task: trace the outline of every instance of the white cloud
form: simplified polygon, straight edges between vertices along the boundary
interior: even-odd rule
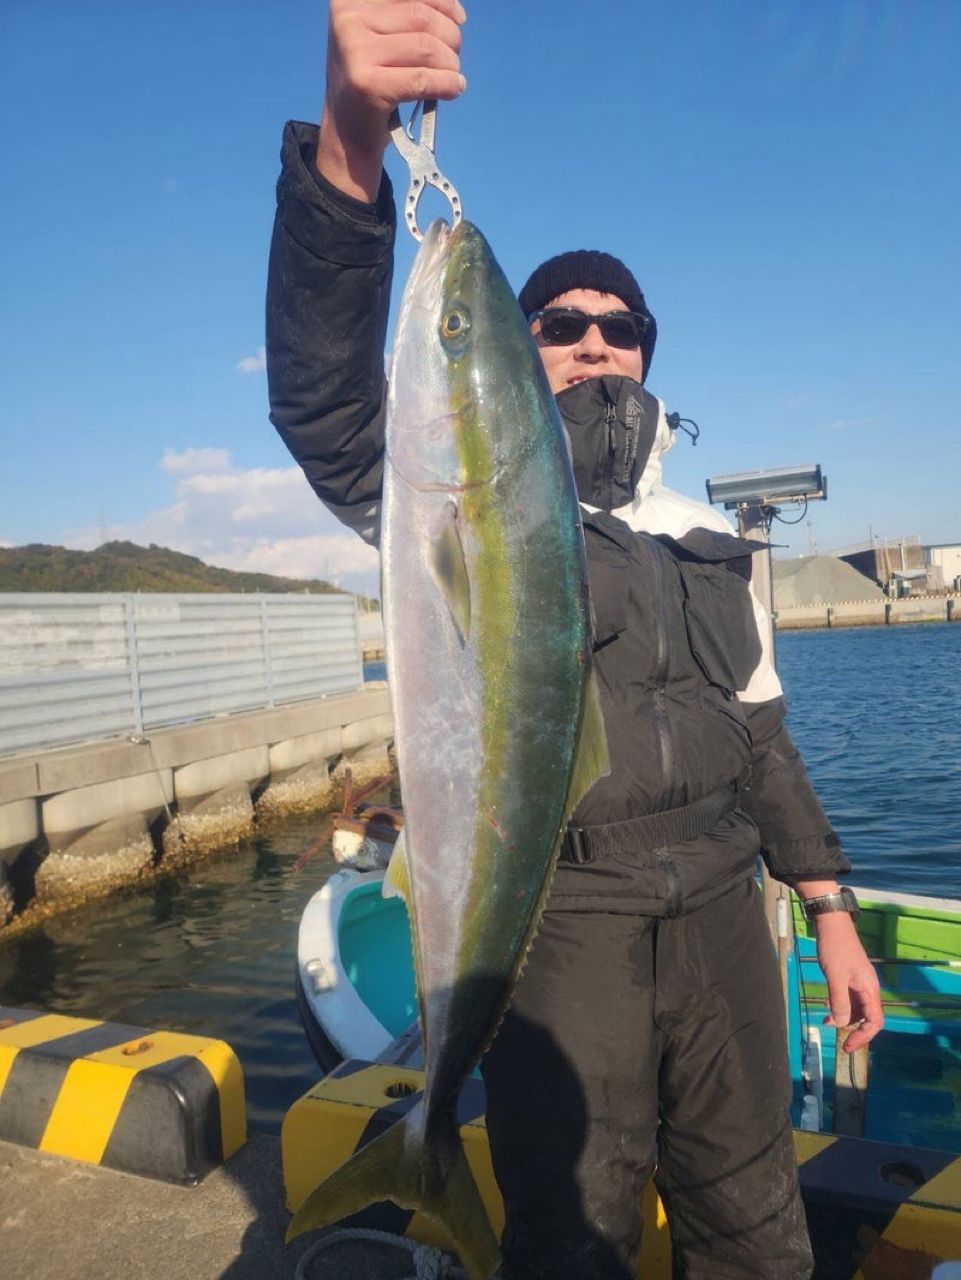
[[[60,538],[66,546],[90,550],[107,540],[127,540],[143,545],[153,543],[200,557],[207,563],[238,570],[268,573],[297,578],[325,578],[351,590],[376,591],[379,554],[340,524],[320,503],[298,467],[238,470],[225,449],[202,448],[165,452],[158,466],[175,483],[171,502],[133,522],[68,531]]]
[[[874,418],[864,417],[859,418],[845,418],[837,419],[827,424],[826,430],[833,431],[839,431],[862,428],[878,425],[878,420]]]
[[[180,452],[167,449],[160,462],[161,469],[171,474],[182,473],[192,475],[208,472],[216,472],[230,469],[230,458],[229,451],[225,449],[207,448],[196,449],[189,448]]]
[[[235,367],[243,373],[248,374],[262,372],[266,369],[266,353],[265,346],[260,346],[255,355],[245,357],[238,361]]]

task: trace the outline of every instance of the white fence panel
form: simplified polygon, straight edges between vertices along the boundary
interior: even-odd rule
[[[90,594],[51,594],[13,593],[0,595],[0,751],[7,752],[42,748],[90,737],[108,737],[131,731],[135,711],[134,692],[128,660],[128,633],[123,596]]]
[[[354,690],[364,684],[355,598],[348,595],[106,594],[0,593],[0,755],[126,734]]]

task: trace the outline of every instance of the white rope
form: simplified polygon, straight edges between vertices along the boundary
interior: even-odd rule
[[[356,1242],[368,1242],[400,1248],[412,1254],[416,1274],[404,1280],[466,1280],[466,1272],[454,1264],[450,1256],[435,1247],[387,1232],[362,1228],[339,1229],[319,1240],[300,1257],[295,1270],[295,1280],[308,1280],[306,1270],[307,1264],[329,1247],[339,1243]]]

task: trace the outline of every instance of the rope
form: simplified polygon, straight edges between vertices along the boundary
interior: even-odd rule
[[[355,1242],[368,1242],[403,1249],[411,1254],[415,1267],[415,1274],[403,1280],[467,1280],[466,1272],[454,1264],[450,1256],[435,1247],[387,1232],[364,1228],[339,1229],[319,1240],[301,1256],[296,1267],[294,1280],[309,1280],[306,1272],[307,1264],[329,1247],[340,1243]]]

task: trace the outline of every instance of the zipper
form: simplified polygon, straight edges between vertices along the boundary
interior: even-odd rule
[[[637,412],[630,412],[635,403],[632,395],[628,400],[628,409],[625,415],[625,445],[623,465],[621,469],[620,480],[621,484],[629,491],[633,488],[631,483],[640,435],[640,425]]]
[[[683,900],[682,889],[679,875],[673,859],[667,849],[654,849],[654,855],[659,868],[664,874],[667,891],[665,905],[665,915],[669,918],[675,918],[680,912]]]
[[[608,454],[609,462],[606,471],[607,494],[606,509],[611,511],[613,504],[614,462],[616,455],[616,437],[615,433],[616,407],[605,387],[604,392],[607,401],[605,415],[607,434]]]
[[[660,554],[655,549],[651,552],[654,569],[654,596],[656,603],[656,661],[655,672],[654,715],[662,766],[662,782],[668,796],[673,796],[673,745],[668,715],[666,709],[665,689],[667,670],[667,645],[662,567]]]

